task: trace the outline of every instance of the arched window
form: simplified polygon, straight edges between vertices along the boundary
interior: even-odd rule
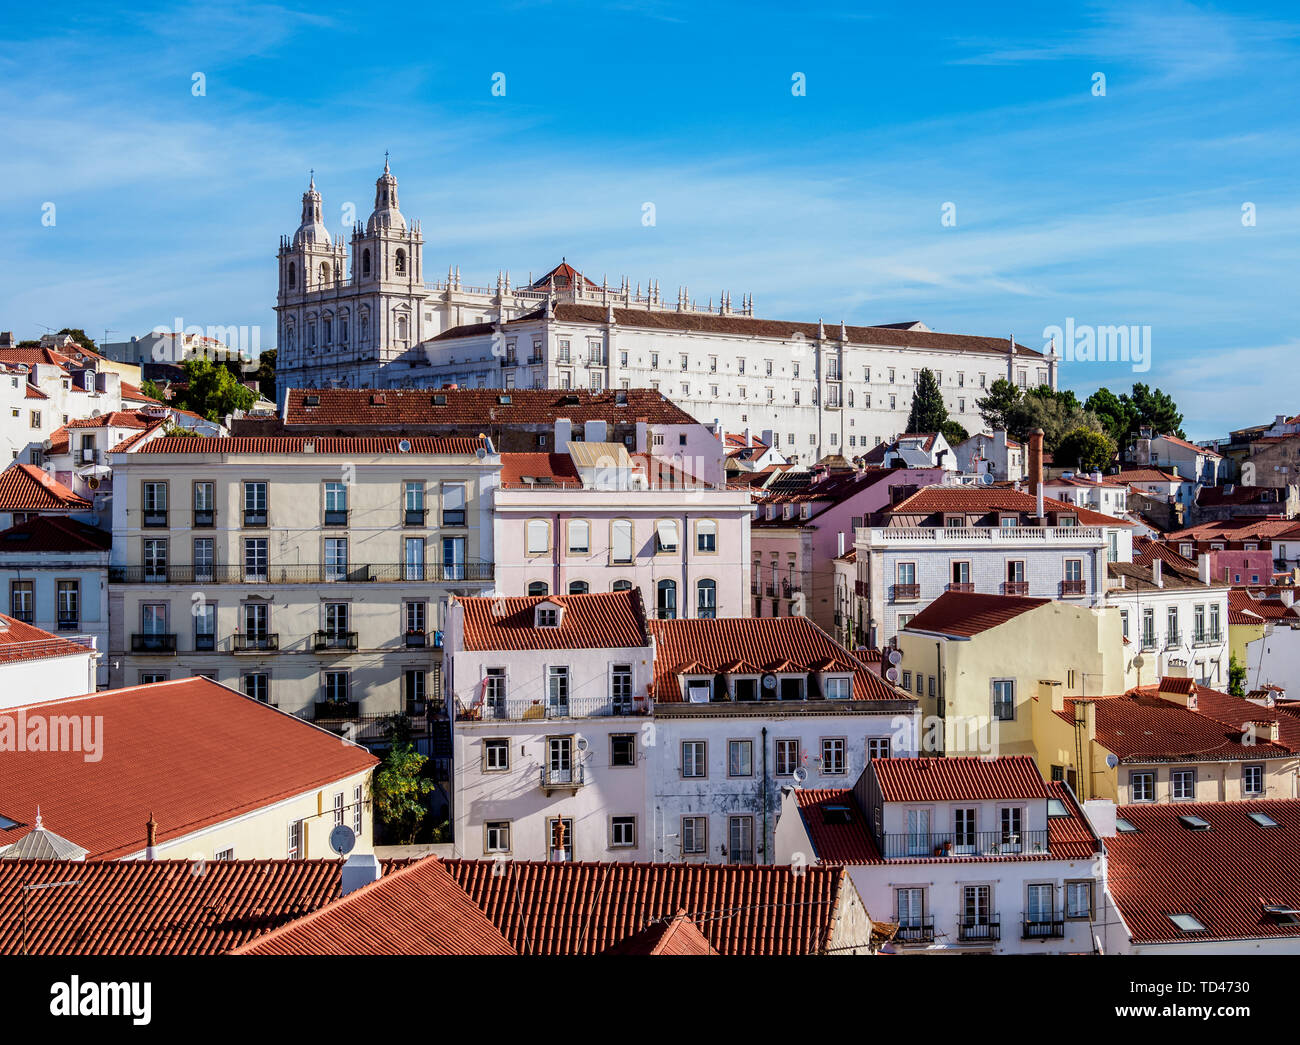
[[[611,591],[615,592],[631,590],[633,587],[631,580],[621,579],[613,582],[611,587]]]
[[[286,348],[291,351],[295,348],[295,333],[293,325],[286,326]]]
[[[296,266],[294,262],[290,262],[288,268],[288,287],[291,289],[295,288],[296,284]]]
[[[534,581],[529,584],[527,590],[528,596],[545,596],[549,594],[549,587],[546,581]]]
[[[327,262],[322,262],[319,269],[320,281],[323,284],[330,282],[330,266]]]
[[[368,277],[371,272],[371,257],[369,249],[364,249],[361,261],[362,275]]]
[[[676,619],[677,613],[677,586],[674,580],[665,579],[657,582],[657,591],[656,614],[659,619]]]
[[[338,322],[338,329],[339,341],[341,345],[346,346],[348,342],[348,332],[350,316],[348,311],[345,310],[340,314]]]
[[[360,321],[360,343],[364,346],[368,344],[369,338],[369,317],[367,313],[362,313]]]
[[[710,579],[704,579],[697,582],[697,617],[703,619],[712,619],[716,617],[716,582]]]
[[[323,344],[327,346],[332,344],[333,336],[333,321],[331,312],[323,315],[322,324],[322,328]]]
[[[406,256],[404,250],[398,249],[395,254],[394,259],[394,269],[396,275],[401,276],[406,275]]]
[[[408,318],[404,315],[397,317],[397,338],[402,341],[406,340],[408,336]]]
[[[589,593],[589,584],[585,581],[578,580],[570,582],[568,589],[569,595],[583,595]]]

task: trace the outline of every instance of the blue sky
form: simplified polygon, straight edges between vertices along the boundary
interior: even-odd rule
[[[1146,380],[1174,393],[1195,439],[1300,409],[1291,381],[1297,355],[1300,18],[1284,5],[1131,4],[908,4],[854,12],[816,4],[647,2],[604,5],[545,3],[359,7],[240,4],[27,5],[0,15],[6,47],[0,59],[0,326],[26,338],[67,325],[116,340],[166,324],[261,324],[266,348],[274,340],[275,247],[296,226],[308,169],[314,168],[332,233],[347,202],[364,218],[388,149],[406,216],[423,221],[427,274],[459,264],[464,281],[487,285],[507,266],[516,281],[566,257],[593,278],[658,279],[670,299],[684,283],[697,300],[751,292],[763,317],[872,323],[919,319],[939,330],[1007,337],[1038,348],[1049,325],[1150,325],[1153,365],[1138,376],[1125,364],[1067,363],[1062,383],[1081,392]],[[956,226],[941,224],[943,204],[956,204]],[[791,94],[793,74],[806,75],[806,96]],[[643,203],[655,203],[655,226],[641,224]],[[206,95],[192,95],[193,73],[205,74]],[[505,73],[505,97],[490,93],[496,72]],[[42,225],[43,204],[55,204],[55,225]],[[1242,225],[1244,203],[1255,204],[1256,224]],[[1105,74],[1105,96],[1094,95],[1094,73]]]

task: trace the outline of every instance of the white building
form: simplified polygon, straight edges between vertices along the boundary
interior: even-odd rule
[[[1087,474],[1066,472],[1058,477],[1045,479],[1043,485],[1045,496],[1066,503],[1086,508],[1113,517],[1126,516],[1128,487],[1124,484],[1105,477],[1099,472]]]
[[[1024,444],[1010,438],[1004,429],[992,433],[980,432],[952,448],[958,468],[962,473],[972,475],[991,475],[995,480],[1015,482],[1024,478],[1026,464]]]
[[[653,746],[648,752],[651,854],[656,861],[772,864],[781,786],[802,781],[808,787],[842,786],[856,777],[871,757],[916,755],[918,736],[917,702],[889,684],[806,618],[651,621],[655,647]]]
[[[1057,359],[1003,339],[935,333],[919,323],[850,328],[754,318],[752,299],[733,309],[729,293],[703,308],[682,288],[673,300],[663,298],[656,280],[633,291],[631,281],[597,285],[565,262],[523,286],[511,286],[509,274],[499,274],[495,287],[468,287],[453,266],[445,281],[425,279],[420,224],[408,222],[398,209],[397,183],[387,166],[376,184],[375,207],[364,227],[356,225],[347,248],[324,227],[322,198],[312,183],[303,197],[302,222],[292,237],[280,241],[277,368],[281,388],[458,386],[486,388],[657,388],[705,423],[716,419],[726,431],[773,430],[772,447],[788,458],[813,461],[834,453],[854,457],[904,431],[913,390],[923,367],[934,371],[954,419],[978,417],[976,401],[997,378],[1005,378],[1022,388],[1056,384]]]
[[[10,616],[0,615],[0,708],[14,707],[40,700],[56,699],[93,692],[96,687],[96,652],[92,640],[82,635],[56,635]],[[15,735],[11,733],[7,738],[0,731],[0,751],[14,752]]]
[[[648,762],[654,755],[654,731],[647,729],[654,651],[638,589],[617,592],[537,598],[466,598],[454,600],[448,612],[445,679],[449,716],[453,721],[453,821],[456,855],[472,858],[503,856],[516,860],[647,861],[653,856],[646,818]]]
[[[0,532],[0,589],[8,593],[8,612],[17,620],[103,653],[108,649],[108,569],[112,535],[76,519],[39,516]],[[82,693],[108,685],[108,660],[100,654],[94,679],[83,689],[84,676],[73,670],[72,677],[81,679],[69,693]]]
[[[873,921],[891,921],[899,926],[889,948],[896,953],[1080,954],[1101,950],[1106,859],[1099,838],[1065,784],[1044,782],[1029,755],[997,758],[873,759],[851,789],[790,788],[784,791],[777,834],[777,861],[845,864]]]

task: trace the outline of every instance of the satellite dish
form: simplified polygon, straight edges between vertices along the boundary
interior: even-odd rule
[[[345,824],[339,824],[332,829],[329,836],[329,845],[332,851],[342,857],[346,857],[355,846],[356,838],[354,831]]]
[[[587,739],[584,737],[579,737],[576,744],[578,751],[586,751],[589,746]]]
[[[487,454],[486,448],[480,447],[476,452],[476,457],[480,460],[486,459]]]
[[[892,683],[896,683],[899,681],[900,675],[899,669],[895,667],[889,667],[885,673],[885,678]]]
[[[762,682],[763,689],[771,690],[775,689],[777,684],[776,676],[772,674],[763,675]]]
[[[400,452],[410,452],[412,445],[410,441],[406,439],[399,440],[398,448]]]
[[[1113,769],[1119,764],[1119,757],[1112,753],[1107,755],[1105,760],[1107,767]]]
[[[802,785],[807,778],[807,769],[801,766],[795,769],[792,775],[794,782],[798,785]]]
[[[1134,657],[1133,664],[1134,668],[1142,668],[1145,664],[1145,658],[1140,653]]]
[[[98,478],[92,476],[87,479],[87,487],[92,490],[98,489],[100,482]]]
[[[901,651],[895,648],[889,651],[888,656],[888,662],[892,665],[896,665],[900,663],[903,658]]]
[[[980,481],[983,485],[988,486],[993,484],[995,480],[992,474],[987,472],[982,474]]]

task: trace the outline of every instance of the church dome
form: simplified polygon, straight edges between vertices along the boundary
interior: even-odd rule
[[[367,234],[375,234],[379,229],[402,231],[406,231],[406,223],[399,209],[396,177],[391,174],[386,156],[384,172],[377,180],[375,206],[367,222]]]
[[[314,246],[327,248],[331,246],[331,239],[322,219],[322,197],[315,187],[313,174],[308,191],[303,194],[302,221],[293,238],[293,246]]]

